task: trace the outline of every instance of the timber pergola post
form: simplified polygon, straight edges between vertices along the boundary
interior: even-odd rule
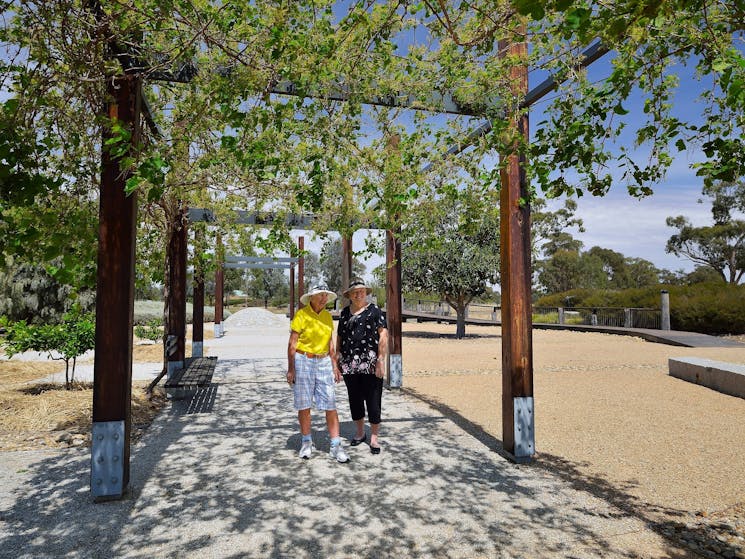
[[[99,210],[99,239],[98,243],[94,377],[92,412],[91,493],[95,500],[121,498],[129,484],[133,326],[136,227],[137,199],[136,194],[127,195],[124,188],[129,175],[121,165],[121,157],[113,157],[107,148],[103,147]],[[107,82],[105,113],[109,118],[132,132],[132,143],[139,142],[139,101],[141,94],[139,77],[126,71],[122,76],[108,77]],[[107,126],[103,134],[102,145],[115,136]]]
[[[202,357],[204,351],[203,347],[204,333],[204,297],[205,293],[204,276],[204,262],[200,251],[204,240],[204,230],[199,226],[195,226],[195,237],[194,250],[195,254],[194,263],[193,290],[192,325],[192,348],[191,357]]]
[[[352,277],[353,257],[352,234],[343,234],[341,238],[341,249],[342,287],[343,292],[349,285]],[[341,294],[340,295],[341,302],[339,306],[340,309],[349,304],[349,300]]]
[[[304,293],[304,283],[305,279],[304,274],[304,258],[303,254],[304,250],[304,236],[300,236],[298,239],[298,249],[300,254],[300,258],[298,264],[298,290],[297,297],[298,303],[297,308],[299,309],[303,307],[302,303],[300,301]]]
[[[169,260],[169,277],[170,293],[168,313],[168,328],[166,349],[167,367],[167,375],[169,380],[174,373],[185,366],[186,304],[187,237],[187,226],[188,222],[186,205],[182,201],[178,201],[176,212],[170,227],[171,235],[167,249]]]
[[[224,253],[222,240],[222,236],[218,232],[216,240],[216,258],[214,308],[214,336],[217,338],[222,337],[224,332],[222,323],[223,315],[223,292],[224,282],[223,261]]]
[[[535,451],[533,390],[532,314],[531,301],[530,200],[525,169],[526,159],[517,140],[513,152],[502,155],[500,206],[500,220],[501,234],[500,245],[502,298],[506,303],[502,310],[502,406],[503,448],[516,462],[530,461]],[[522,100],[528,92],[528,74],[526,65],[517,65],[510,70],[514,97]],[[520,111],[517,106],[515,113],[507,115],[510,128],[527,143],[529,119],[527,111]],[[525,60],[527,56],[527,45],[524,41],[515,43],[499,42],[500,55]]]
[[[387,387],[392,388],[400,388],[402,384],[403,369],[402,364],[402,305],[401,282],[401,243],[393,230],[386,230],[386,318],[389,337],[389,354],[387,376]]]

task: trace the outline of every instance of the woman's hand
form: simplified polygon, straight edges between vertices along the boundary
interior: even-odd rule
[[[380,378],[384,378],[385,372],[385,363],[384,359],[378,358],[376,362],[376,366],[375,373],[376,377]]]

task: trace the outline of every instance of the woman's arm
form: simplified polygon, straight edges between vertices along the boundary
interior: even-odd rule
[[[288,361],[287,382],[291,385],[295,383],[295,357],[297,344],[299,337],[299,333],[292,331],[289,338],[287,351]]]
[[[329,356],[331,360],[332,364],[333,373],[335,382],[339,382],[342,380],[341,373],[338,366],[337,353],[335,349],[334,339],[333,334],[329,342]],[[337,346],[339,346],[338,337],[337,338]]]
[[[379,378],[384,378],[388,354],[388,330],[383,327],[379,327],[378,330],[379,337],[378,348],[378,352],[375,375]]]

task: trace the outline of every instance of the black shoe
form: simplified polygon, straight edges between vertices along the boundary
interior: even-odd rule
[[[351,445],[352,447],[357,446],[366,441],[366,433],[361,439],[353,438],[352,439],[350,443],[350,447]]]
[[[376,455],[380,454],[381,450],[382,449],[378,446],[370,446],[370,450],[372,454]]]

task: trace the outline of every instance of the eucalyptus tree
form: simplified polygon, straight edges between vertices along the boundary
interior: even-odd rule
[[[340,294],[347,287],[342,284],[342,241],[340,237],[336,237],[326,241],[322,247],[319,260],[321,272],[326,283],[330,290]],[[353,255],[352,260],[352,276],[362,276],[365,272],[365,265],[360,259]]]
[[[458,189],[453,186],[439,199],[422,203],[413,210],[404,239],[402,251],[402,282],[407,290],[439,294],[456,312],[456,338],[465,337],[465,322],[467,306],[476,297],[486,292],[488,285],[498,282],[500,232],[498,207],[488,195],[475,196],[466,189]]]

